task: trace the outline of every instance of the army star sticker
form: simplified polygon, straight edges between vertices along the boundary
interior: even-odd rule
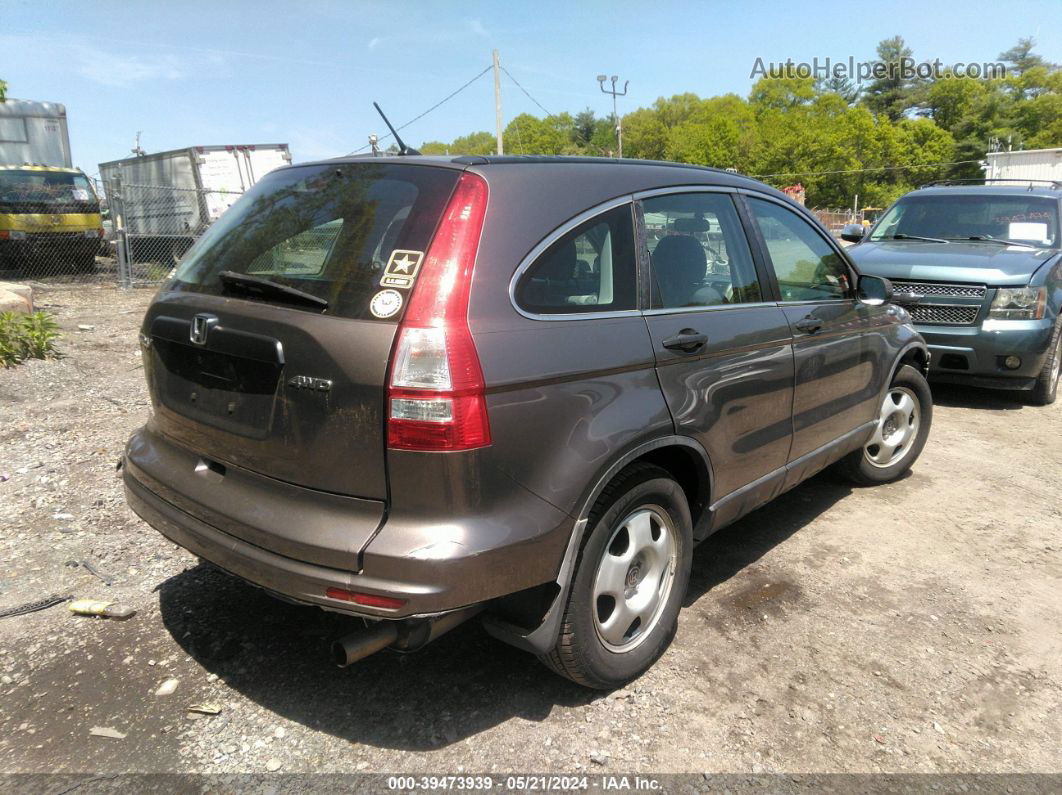
[[[391,254],[380,283],[384,287],[396,287],[402,289],[409,289],[413,284],[424,255],[422,251],[402,250],[395,249]]]
[[[402,257],[404,258],[394,260],[392,264],[392,271],[397,274],[399,273],[410,274],[411,270],[415,263],[415,261],[409,258],[408,253]]]

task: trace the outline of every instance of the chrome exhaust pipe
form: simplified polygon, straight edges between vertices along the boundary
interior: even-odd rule
[[[398,637],[398,627],[397,622],[387,621],[380,621],[375,627],[349,634],[335,641],[332,646],[332,658],[339,667],[345,667],[384,649],[396,641]]]
[[[485,609],[486,604],[478,604],[429,619],[419,619],[400,621],[381,620],[370,628],[352,633],[335,641],[331,648],[333,660],[340,667],[345,667],[389,647],[401,652],[416,651],[434,639],[458,626]]]

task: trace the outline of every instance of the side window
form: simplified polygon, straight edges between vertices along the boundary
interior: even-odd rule
[[[812,225],[795,213],[778,204],[750,197],[749,205],[766,245],[783,301],[831,300],[850,297],[851,293],[847,266]]]
[[[544,252],[523,275],[516,289],[516,299],[519,306],[529,312],[544,314],[579,313],[630,310],[637,307],[636,273],[633,228],[630,205],[623,205],[590,220],[564,235]]]
[[[651,308],[667,308],[715,306],[761,301],[761,292],[747,240],[730,195],[704,192],[666,195],[644,200],[642,204],[651,264]]]

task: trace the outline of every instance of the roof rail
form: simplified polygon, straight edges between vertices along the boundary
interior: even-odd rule
[[[1062,189],[1062,181],[1056,180],[1013,178],[962,178],[960,179],[945,179],[932,181],[919,186],[920,189],[930,187],[960,185],[975,185],[991,183],[1016,183],[1020,185],[1028,185],[1030,190],[1034,187],[1033,183],[1044,184],[1056,189]]]

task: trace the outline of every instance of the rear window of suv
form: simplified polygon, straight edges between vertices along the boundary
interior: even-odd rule
[[[326,313],[354,319],[380,319],[369,309],[374,295],[385,289],[395,289],[406,298],[415,278],[398,280],[409,285],[380,284],[393,256],[415,261],[424,254],[461,172],[453,169],[372,162],[368,163],[305,166],[279,170],[262,179],[224,214],[189,252],[169,285],[170,289],[220,295],[226,291],[220,274],[227,272],[263,279],[328,301]],[[292,308],[305,308],[305,304],[291,303]],[[397,322],[400,312],[386,319]]]

